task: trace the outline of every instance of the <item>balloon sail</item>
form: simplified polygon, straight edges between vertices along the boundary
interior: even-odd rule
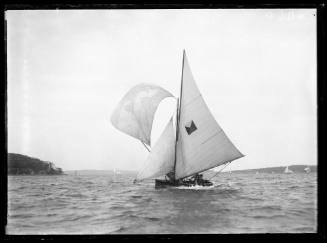
[[[150,146],[151,146],[151,132],[154,115],[160,102],[167,97],[174,97],[171,93],[164,89],[159,86],[154,85],[150,84],[139,84],[134,87],[125,95],[116,108],[111,117],[111,122],[115,128],[137,139]]]

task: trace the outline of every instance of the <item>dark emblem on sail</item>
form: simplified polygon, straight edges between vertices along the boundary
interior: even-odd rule
[[[188,134],[189,135],[195,131],[196,129],[197,131],[197,128],[193,120],[189,122],[185,125],[185,128]]]

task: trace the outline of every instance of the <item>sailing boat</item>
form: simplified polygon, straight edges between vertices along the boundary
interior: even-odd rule
[[[115,175],[121,174],[121,172],[117,170],[116,169],[115,167],[113,171]]]
[[[293,174],[294,172],[287,167],[289,166],[287,166],[284,171],[285,174]]]
[[[208,180],[204,180],[200,173],[230,162],[244,156],[232,143],[218,124],[211,113],[204,100],[195,82],[184,50],[183,53],[181,87],[180,88],[180,95],[177,99],[176,111],[171,118],[154,146],[151,146],[151,130],[155,112],[160,102],[165,98],[170,97],[174,97],[170,92],[158,86],[150,84],[140,84],[135,86],[125,95],[116,108],[111,117],[111,122],[115,128],[139,140],[149,152],[143,168],[137,175],[135,181],[141,181],[145,179],[155,179],[155,188],[169,187],[202,185],[200,186],[209,186],[214,185]],[[166,177],[163,179],[156,179],[163,176]]]
[[[311,171],[310,167],[308,166],[303,170],[307,173],[310,173]]]

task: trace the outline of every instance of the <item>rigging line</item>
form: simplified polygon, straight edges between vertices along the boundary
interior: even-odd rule
[[[177,152],[177,143],[178,139],[179,127],[179,123],[178,119],[179,113],[179,102],[180,102],[179,98],[177,98],[176,113],[176,125],[175,142],[175,147],[174,162],[174,166],[173,170],[174,174],[174,179],[175,177],[175,170],[176,166]]]
[[[140,140],[140,141],[148,151],[149,153],[150,151],[150,149],[146,146],[144,142]]]
[[[214,137],[220,133],[221,133],[222,129],[218,131],[211,136],[209,137],[200,144],[203,144],[207,142]]]
[[[146,146],[144,142],[140,140],[140,141],[148,151],[149,153],[150,151],[150,149]],[[136,182],[140,181],[135,178],[133,181],[133,184],[138,183]]]
[[[208,179],[211,180],[213,178],[225,168],[227,168],[225,167],[231,163],[232,162],[227,162],[229,163],[226,163],[224,167],[220,170],[213,176],[210,178]]]

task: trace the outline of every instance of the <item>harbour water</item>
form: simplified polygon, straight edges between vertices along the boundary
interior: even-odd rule
[[[127,174],[111,175],[75,175],[53,176],[8,176],[8,212],[6,234],[176,234],[215,233],[221,234],[236,233],[309,233],[316,232],[317,226],[317,173],[277,174],[222,173],[213,179],[214,186],[206,189],[200,188],[164,189],[156,190],[152,180],[136,184],[132,183],[134,176]]]

